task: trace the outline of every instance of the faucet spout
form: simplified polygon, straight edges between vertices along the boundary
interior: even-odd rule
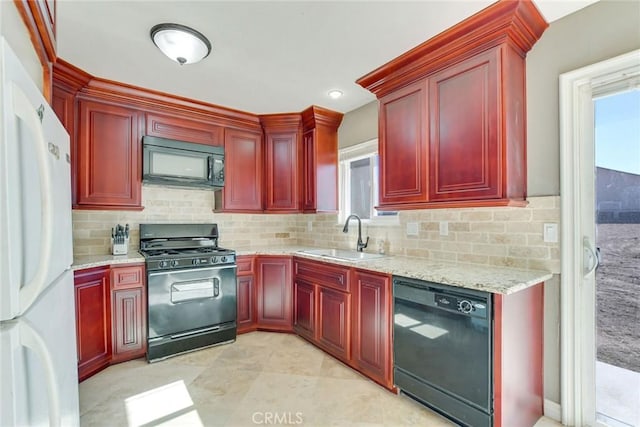
[[[352,214],[347,217],[345,224],[343,228],[343,232],[346,233],[348,232],[349,221],[352,219],[356,219],[358,222],[358,237],[357,244],[356,248],[358,252],[363,252],[363,249],[367,247],[369,241],[369,237],[367,235],[365,243],[362,240],[361,223],[361,219],[356,214]]]

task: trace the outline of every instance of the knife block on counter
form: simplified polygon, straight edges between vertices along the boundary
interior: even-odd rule
[[[125,255],[128,253],[129,237],[125,237],[122,242],[115,243],[113,237],[111,240],[111,251],[112,255]]]

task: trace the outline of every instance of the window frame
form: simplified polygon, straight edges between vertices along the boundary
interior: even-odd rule
[[[340,149],[338,154],[339,176],[339,202],[338,221],[341,225],[345,220],[348,214],[345,209],[350,203],[350,188],[349,163],[355,161],[367,158],[371,158],[371,174],[372,184],[377,179],[377,185],[371,185],[371,201],[378,200],[378,194],[374,194],[379,186],[380,177],[374,175],[373,156],[378,153],[378,137],[370,140]],[[362,223],[374,225],[395,225],[399,224],[399,216],[396,211],[395,215],[390,215],[378,216],[374,205],[371,206],[371,219],[362,219]]]

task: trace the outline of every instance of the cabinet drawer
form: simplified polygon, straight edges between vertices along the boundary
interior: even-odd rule
[[[137,287],[143,286],[145,282],[145,270],[143,265],[135,265],[137,266],[117,267],[112,267],[111,272],[111,281],[112,289],[117,289]]]
[[[237,258],[237,274],[240,275],[252,274],[254,269],[253,267],[254,257],[252,256],[242,256]]]
[[[295,264],[294,272],[296,276],[318,284],[349,292],[350,291],[349,274],[349,269],[323,263],[296,259]]]

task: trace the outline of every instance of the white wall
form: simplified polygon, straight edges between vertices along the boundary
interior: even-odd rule
[[[29,74],[40,90],[42,91],[43,85],[42,67],[31,41],[29,33],[13,1],[4,0],[0,0],[0,34],[7,40],[9,44],[16,53]]]

